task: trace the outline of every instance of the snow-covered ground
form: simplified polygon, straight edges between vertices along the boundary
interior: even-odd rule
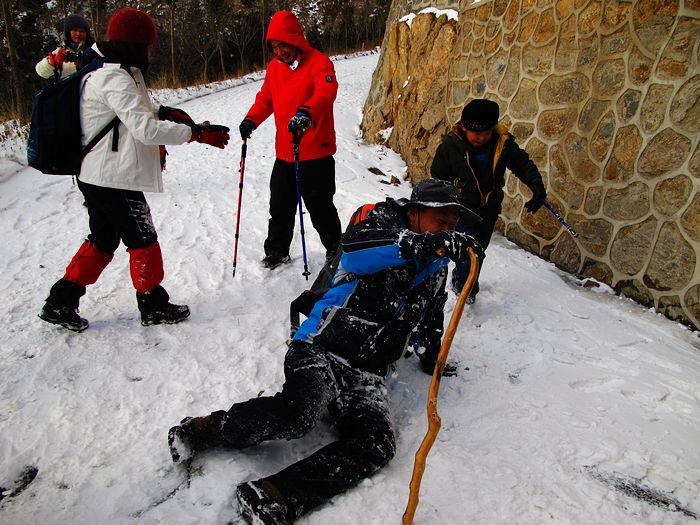
[[[236,139],[223,151],[198,144],[170,147],[165,193],[148,195],[165,257],[166,285],[174,301],[190,304],[192,318],[175,326],[141,327],[124,248],[81,302],[81,314],[92,322],[87,332],[76,334],[42,322],[36,316],[50,287],[61,274],[88,229],[81,196],[69,177],[54,177],[15,167],[0,174],[0,213],[3,256],[0,262],[0,315],[0,485],[10,490],[26,465],[39,469],[35,479],[23,492],[0,501],[0,524],[190,524],[235,522],[232,493],[236,484],[280,469],[332,439],[332,429],[324,425],[297,442],[274,442],[240,452],[215,451],[196,460],[190,486],[171,462],[166,444],[167,429],[185,416],[200,415],[281,387],[289,302],[305,288],[299,237],[294,240],[291,264],[271,272],[259,266],[267,222],[268,181],[273,159],[274,124],[270,120],[254,132],[248,148],[237,272],[231,275],[239,175],[240,141]],[[444,425],[428,457],[415,524],[697,524],[700,507],[700,338],[693,332],[602,287],[585,289],[580,281],[496,235],[488,252],[477,303],[466,308],[449,355],[460,375],[442,380],[438,407]],[[425,403],[430,378],[418,370],[415,356],[399,360],[389,380],[398,443],[396,458],[378,474],[299,521],[303,524],[398,524],[405,508],[415,452],[426,430]],[[335,107],[338,137],[336,206],[345,219],[361,204],[410,194],[403,162],[392,150],[362,143],[358,127],[377,54],[335,61],[341,89]],[[179,104],[196,119],[229,125],[235,133],[260,84],[259,77]],[[319,271],[325,252],[307,219],[307,245],[312,273]],[[193,93],[160,92],[163,103],[181,100]],[[393,175],[403,182],[397,187],[385,184]],[[380,168],[386,176],[370,174],[369,167]],[[447,307],[448,318],[456,299],[451,294]]]

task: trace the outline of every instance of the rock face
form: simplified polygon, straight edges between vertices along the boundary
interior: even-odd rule
[[[500,104],[501,118],[538,166],[548,187],[548,198],[580,235],[575,240],[543,209],[533,216],[521,211],[530,191],[508,173],[502,214],[497,226],[508,238],[574,274],[592,277],[675,320],[700,328],[700,19],[700,1],[677,0],[509,0],[459,1],[393,0],[382,53],[365,106],[363,132],[368,142],[384,142],[404,156],[412,182],[427,177],[434,151],[467,102],[475,98],[488,98]]]

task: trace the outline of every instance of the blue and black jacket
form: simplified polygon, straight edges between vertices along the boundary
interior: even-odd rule
[[[333,278],[333,285],[315,305],[309,316],[296,333],[293,340],[311,343],[316,347],[344,358],[354,367],[381,375],[385,374],[388,366],[399,358],[409,343],[416,343],[436,356],[440,346],[443,329],[443,309],[446,298],[445,288],[448,259],[437,255],[428,261],[419,260],[416,256],[420,242],[427,234],[416,234],[408,229],[408,219],[405,209],[406,203],[387,198],[385,202],[378,203],[363,221],[351,225],[342,237],[342,254],[338,268]]]

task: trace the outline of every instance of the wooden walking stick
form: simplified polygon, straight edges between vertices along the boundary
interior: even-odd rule
[[[440,383],[452,341],[463,312],[466,301],[477,279],[479,267],[478,256],[473,248],[469,246],[470,270],[467,280],[458,298],[439,351],[429,390],[427,406],[428,430],[419,448],[416,453],[407,506],[402,519],[402,525],[411,525],[418,504],[420,484],[425,468],[427,456],[438,434],[441,424],[441,420],[437,410],[437,397]]]

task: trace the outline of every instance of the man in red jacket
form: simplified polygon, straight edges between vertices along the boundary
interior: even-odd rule
[[[252,106],[239,127],[242,139],[246,140],[259,125],[273,113],[276,127],[276,157],[270,181],[270,215],[267,238],[264,244],[265,256],[262,261],[264,266],[271,269],[290,261],[289,248],[293,238],[297,201],[295,162],[292,138],[294,134],[302,136],[299,146],[299,168],[301,193],[313,225],[320,237],[328,259],[333,256],[340,242],[341,224],[333,200],[335,189],[335,168],[333,156],[336,150],[333,109],[338,87],[333,64],[327,56],[310,46],[295,15],[287,11],[278,11],[271,17],[265,42],[276,57],[269,62],[263,84]]]

